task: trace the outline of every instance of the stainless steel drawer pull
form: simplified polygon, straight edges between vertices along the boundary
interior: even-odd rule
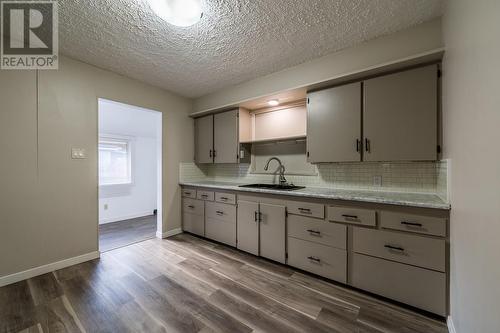
[[[196,206],[190,205],[188,205],[188,208],[194,209],[195,207]]]
[[[419,227],[420,227],[424,226],[420,223],[412,222],[403,221],[399,222],[403,225],[412,226]]]
[[[308,229],[307,232],[312,233],[310,234],[320,235],[321,233],[320,231]]]
[[[405,251],[404,248],[396,246],[388,245],[384,245],[384,247],[390,249],[390,250],[394,250],[403,252]]]
[[[302,213],[306,213],[310,214],[311,213],[311,209],[305,208],[298,208],[298,210]]]
[[[258,216],[259,212],[255,211],[254,214],[254,221],[257,222],[258,222]]]
[[[322,261],[318,258],[311,256],[310,256],[306,258],[310,260],[318,263]]]
[[[209,196],[205,194],[204,194],[202,195],[201,196],[201,197],[206,198]]]
[[[224,212],[222,211],[216,211],[216,214],[220,215],[224,215]]]
[[[191,195],[191,192],[185,192],[186,195]]]
[[[226,201],[229,199],[226,197],[220,197],[220,200]]]
[[[354,215],[343,214],[342,216],[347,219],[358,219],[358,216]]]

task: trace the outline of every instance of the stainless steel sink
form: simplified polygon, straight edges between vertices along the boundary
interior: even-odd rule
[[[302,186],[296,186],[292,184],[287,184],[283,185],[279,184],[250,184],[246,185],[240,185],[239,187],[251,188],[260,189],[281,190],[284,191],[291,191],[301,189],[306,187]]]

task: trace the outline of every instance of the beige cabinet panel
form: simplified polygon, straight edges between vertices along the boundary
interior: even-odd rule
[[[286,219],[285,206],[260,203],[260,256],[283,263],[285,263],[286,259],[285,249],[286,243]]]
[[[345,283],[347,278],[347,252],[344,250],[333,248],[323,245],[298,239],[292,237],[288,237],[288,264],[290,265],[333,280]]]
[[[214,163],[238,163],[238,146],[239,142],[238,121],[238,110],[234,110],[215,114],[214,117]]]
[[[355,287],[393,299],[413,306],[442,316],[446,316],[446,274],[386,260],[354,253],[351,257],[351,284]]]
[[[183,230],[201,236],[205,236],[205,230],[204,215],[198,215],[185,212],[182,214],[183,220]]]
[[[214,218],[227,221],[236,221],[236,206],[222,203],[214,202],[205,202],[205,215],[210,218]]]
[[[447,219],[438,217],[426,216],[398,212],[380,211],[380,224],[382,228],[391,229],[423,234],[445,237],[447,232]]]
[[[293,215],[288,215],[287,228],[288,237],[289,236],[325,245],[346,250],[347,226],[341,224],[329,222],[321,219],[310,218],[301,216]]]
[[[241,250],[255,255],[259,255],[259,224],[258,220],[259,206],[258,202],[254,202],[239,200],[237,210],[237,248]]]
[[[369,226],[376,226],[376,211],[368,209],[357,208],[353,207],[335,206],[328,206],[328,220],[330,221]]]
[[[437,121],[438,117],[437,110],[438,101],[437,94],[437,64],[375,78],[364,81],[363,131],[365,140],[364,161],[437,160]]]
[[[286,206],[287,204],[287,209],[290,214],[300,215],[305,216],[318,218],[323,219],[325,212],[325,208],[323,204],[309,202],[291,201],[287,201]]]
[[[235,194],[219,192],[216,192],[215,195],[215,201],[230,204],[236,204],[236,196]]]
[[[214,115],[210,115],[195,119],[195,163],[213,163],[213,150],[214,128]]]
[[[189,189],[186,188],[182,189],[182,197],[191,198],[196,198],[196,190],[194,189]]]
[[[233,246],[236,246],[236,206],[232,205],[214,202],[205,202],[205,214],[206,218],[205,223],[205,237]]]
[[[307,148],[309,156],[307,160],[311,163],[326,162],[361,161],[361,82],[350,84],[314,92],[308,94],[307,117]]]
[[[215,196],[213,191],[199,190],[197,192],[197,199],[202,200],[210,201],[214,201],[214,198]]]
[[[407,234],[398,232],[378,230],[355,227],[353,234],[353,251],[355,252],[382,258],[403,263],[444,272],[446,271],[446,247],[445,240],[417,235]]]
[[[183,206],[182,210],[184,213],[188,213],[196,215],[204,215],[204,202],[201,200],[194,199],[188,198],[183,198],[182,202]]]

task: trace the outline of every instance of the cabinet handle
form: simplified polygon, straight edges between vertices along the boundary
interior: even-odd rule
[[[422,227],[423,225],[420,223],[412,222],[404,221],[399,222],[403,225],[412,226],[418,227]]]
[[[310,260],[318,263],[322,261],[319,259],[319,258],[311,256],[310,256],[306,258]]]
[[[209,156],[210,157],[212,158],[213,156],[212,149],[210,149]]]
[[[258,221],[261,222],[262,222],[262,214],[259,210],[258,215]]]
[[[205,194],[202,194],[201,196],[202,198],[206,198],[209,196]]]
[[[229,200],[228,199],[227,197],[220,197],[220,200],[225,201]]]
[[[354,215],[343,214],[342,217],[344,217],[346,219],[356,219],[357,221],[358,217],[359,216]]]
[[[369,139],[365,138],[365,151],[369,153],[371,152],[370,141]]]
[[[185,195],[191,195],[191,192],[184,192]]]
[[[305,208],[300,208],[299,206],[298,210],[302,213],[304,213],[311,214],[311,209]]]
[[[402,252],[406,251],[404,249],[404,248],[396,246],[388,245],[384,245],[384,247],[391,250],[394,250]]]
[[[213,156],[215,159],[216,155],[216,151],[214,148],[213,152]]]
[[[321,233],[320,231],[308,229],[307,232],[312,233],[310,234],[320,235]]]
[[[359,152],[360,152],[361,148],[361,141],[358,139],[356,139],[356,151]]]
[[[196,206],[190,205],[188,205],[188,208],[194,209],[195,207]]]
[[[224,212],[222,211],[216,211],[216,214],[220,215],[224,215]]]
[[[258,222],[258,216],[259,212],[255,211],[254,214],[254,221],[257,222]]]

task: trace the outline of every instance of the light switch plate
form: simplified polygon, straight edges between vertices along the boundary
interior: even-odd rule
[[[86,157],[86,150],[83,148],[72,148],[71,153],[72,159],[85,159]]]

